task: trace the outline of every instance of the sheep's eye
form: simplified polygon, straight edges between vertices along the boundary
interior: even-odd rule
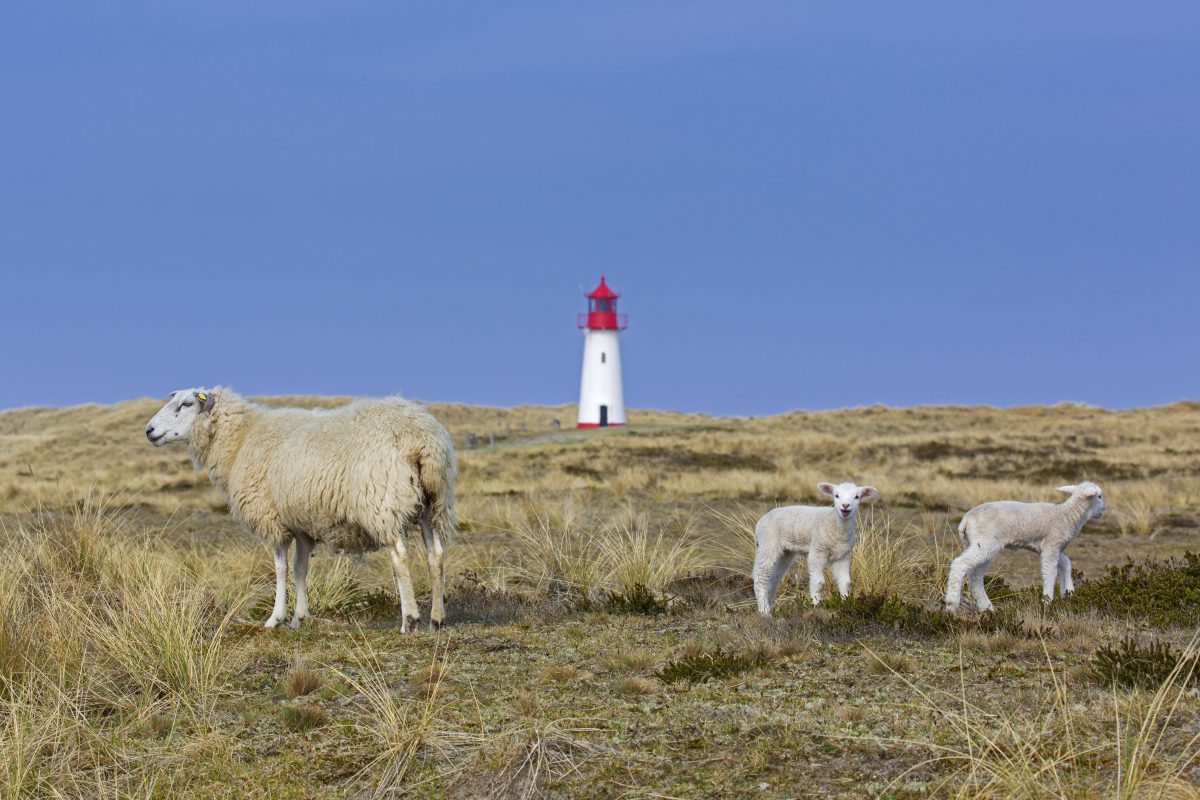
[[[193,405],[193,402],[189,400],[190,401],[185,401],[181,404],[181,408],[184,407],[189,407]]]

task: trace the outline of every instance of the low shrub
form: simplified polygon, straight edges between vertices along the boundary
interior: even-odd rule
[[[735,649],[716,647],[692,647],[679,657],[667,663],[656,673],[658,678],[666,683],[686,682],[691,683],[702,683],[715,679],[723,679],[763,665],[767,662],[767,651],[760,649],[741,651]]]
[[[669,596],[657,594],[641,584],[636,584],[626,591],[612,590],[606,592],[605,610],[613,613],[646,615],[651,616],[665,614],[674,607],[679,606]]]
[[[1179,668],[1181,685],[1200,685],[1200,660],[1195,653],[1188,655],[1174,651],[1168,643],[1155,640],[1143,645],[1132,636],[1124,638],[1117,646],[1106,645],[1099,647],[1093,656],[1091,666],[1091,677],[1095,682],[1110,686],[1115,685],[1130,688],[1157,689]]]
[[[1077,583],[1076,592],[1061,605],[1062,609],[1075,611],[1092,610],[1127,618],[1136,618],[1156,627],[1179,626],[1193,628],[1200,617],[1200,555],[1189,551],[1181,557],[1160,561],[1149,560],[1136,564],[1130,560],[1121,567],[1111,566],[1103,578]]]

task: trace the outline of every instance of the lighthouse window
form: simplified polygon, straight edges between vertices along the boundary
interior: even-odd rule
[[[606,353],[602,351],[601,356],[601,363],[606,363]]]

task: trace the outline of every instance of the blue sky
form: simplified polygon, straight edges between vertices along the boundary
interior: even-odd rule
[[[511,3],[10,3],[0,14],[0,407],[116,400],[220,381],[250,393],[404,394],[425,399],[504,405],[574,401],[578,388],[581,294],[606,272],[631,320],[622,342],[628,405],[740,414],[864,404],[1089,402],[1116,408],[1200,397],[1200,12],[1194,3],[895,3],[701,2]]]

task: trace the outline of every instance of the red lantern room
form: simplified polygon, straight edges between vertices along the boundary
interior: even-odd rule
[[[616,313],[619,295],[611,290],[607,285],[602,274],[599,284],[593,291],[586,295],[588,299],[588,313],[578,315],[578,327],[589,329],[623,330],[627,328],[627,315]]]

